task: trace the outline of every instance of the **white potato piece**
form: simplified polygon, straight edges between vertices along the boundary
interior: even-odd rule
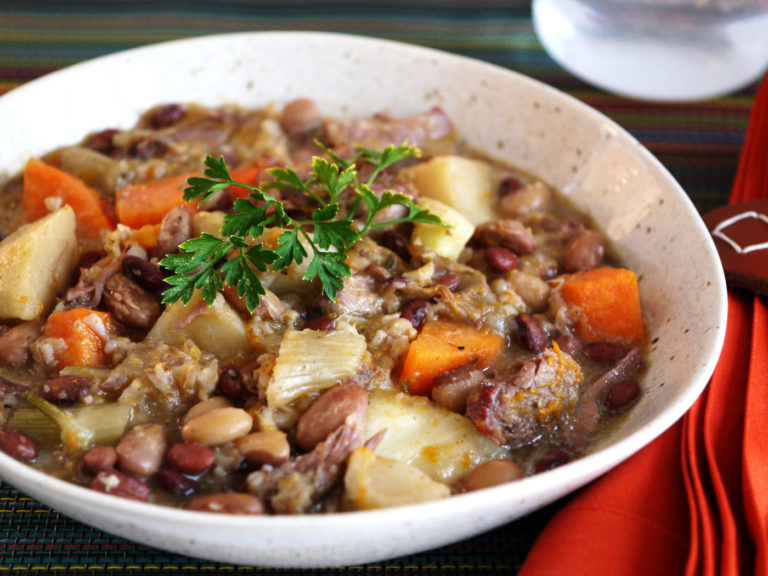
[[[435,480],[449,484],[456,482],[465,476],[478,465],[486,461],[507,456],[508,450],[499,446],[478,431],[469,419],[461,415],[432,405],[427,398],[394,391],[377,390],[369,392],[369,405],[365,432],[367,438],[386,428],[383,439],[376,449],[377,454],[403,462],[418,468]]]
[[[225,212],[219,211],[211,211],[203,210],[195,213],[192,217],[192,237],[198,237],[205,233],[220,237],[221,235],[221,229],[224,224],[224,220]]]
[[[268,405],[274,408],[284,407],[294,400],[308,393],[319,392],[338,384],[345,378],[355,375],[363,367],[366,350],[366,342],[363,336],[351,331],[342,331],[328,332],[312,330],[287,330],[284,335],[266,392]]]
[[[411,240],[414,245],[421,245],[444,257],[456,260],[473,234],[476,227],[459,212],[442,202],[431,198],[421,198],[417,201],[417,205],[440,217],[443,222],[451,227],[448,228],[434,224],[418,223],[414,224]]]
[[[145,341],[157,341],[172,345],[178,345],[189,338],[202,350],[224,358],[236,357],[251,350],[246,325],[236,311],[229,305],[221,294],[217,294],[216,298],[211,306],[206,305],[202,298],[201,294],[198,290],[187,305],[179,301],[166,308],[146,337]]]
[[[56,298],[69,282],[78,258],[75,217],[73,209],[67,205],[54,212],[20,228],[0,243],[0,317],[27,320],[41,317],[53,308]]]
[[[432,479],[417,468],[396,460],[384,457],[363,446],[355,450],[348,461],[344,479],[344,504],[349,508],[357,510],[367,510],[404,505],[449,497],[451,492],[447,485]]]
[[[401,170],[398,177],[412,184],[418,191],[420,197],[426,197],[438,200],[459,211],[474,225],[490,220],[494,218],[493,209],[496,199],[498,179],[492,166],[483,161],[454,155],[435,156],[426,162]]]

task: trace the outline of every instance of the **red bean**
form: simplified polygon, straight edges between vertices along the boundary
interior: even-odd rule
[[[508,176],[501,180],[498,193],[499,193],[500,198],[513,193],[522,188],[522,183],[519,179],[514,176]]]
[[[106,129],[92,134],[87,137],[83,144],[85,147],[100,153],[108,155],[113,152],[115,148],[113,142],[114,136],[118,133],[118,129]]]
[[[215,462],[215,454],[207,447],[201,444],[193,442],[183,442],[172,445],[166,454],[165,458],[165,462],[170,466],[182,473],[190,475],[196,475],[201,474],[208,470]]]
[[[416,330],[420,330],[425,324],[427,317],[427,312],[429,305],[429,301],[422,299],[416,299],[407,303],[403,308],[400,316],[410,321]]]
[[[537,317],[528,313],[521,313],[516,317],[517,331],[519,342],[524,348],[531,352],[537,353],[541,352],[546,348],[547,342],[547,334]]]
[[[601,341],[587,344],[584,349],[584,354],[591,360],[598,363],[609,364],[613,364],[625,356],[626,350],[622,344],[613,342]]]
[[[458,288],[459,284],[459,276],[455,273],[449,272],[445,272],[438,275],[433,278],[433,283],[436,285],[442,285],[447,286],[449,290],[453,292]]]
[[[83,472],[88,474],[95,475],[102,471],[113,469],[117,461],[117,453],[114,447],[110,446],[97,446],[88,450],[82,457],[80,461],[80,466]]]
[[[155,129],[160,129],[168,127],[178,122],[185,116],[186,112],[185,108],[178,104],[170,104],[157,107],[153,110],[148,119],[150,126]]]
[[[639,385],[637,381],[633,379],[626,379],[620,381],[613,385],[606,395],[605,402],[606,407],[612,411],[619,411],[626,408],[635,401],[639,394]]]
[[[36,441],[26,434],[14,428],[8,428],[0,431],[0,450],[17,460],[30,462],[35,460],[38,455],[38,447]]]
[[[493,270],[503,273],[515,269],[519,267],[519,260],[516,254],[510,250],[506,248],[498,246],[490,246],[485,253],[485,257],[488,264]]]
[[[64,375],[48,380],[39,391],[39,395],[49,402],[56,405],[73,404],[77,403],[90,392],[90,387],[87,381],[83,377],[76,375]]]
[[[396,253],[402,259],[407,262],[410,261],[411,256],[410,251],[410,241],[403,235],[397,232],[390,230],[383,232],[381,240],[382,245]]]
[[[231,366],[227,366],[222,372],[219,377],[218,386],[223,395],[231,400],[236,401],[242,398],[245,392],[245,388],[243,378],[239,370]]]
[[[149,486],[143,481],[113,469],[100,471],[91,483],[90,487],[94,490],[124,498],[141,501],[148,501],[151,493]]]
[[[161,290],[165,285],[163,271],[155,264],[143,258],[129,254],[124,256],[122,263],[122,269],[123,273],[145,289],[152,291]]]
[[[156,476],[159,484],[167,491],[172,494],[181,497],[187,497],[199,489],[199,483],[194,479],[184,475],[170,468],[164,468],[159,470]]]
[[[326,316],[319,316],[308,319],[305,323],[305,328],[313,330],[324,331],[328,331],[333,329],[334,323],[332,319]]]

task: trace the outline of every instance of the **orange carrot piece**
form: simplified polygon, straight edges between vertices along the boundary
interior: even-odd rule
[[[106,365],[108,358],[105,350],[106,340],[112,335],[116,333],[116,324],[109,313],[85,308],[77,308],[69,310],[54,312],[48,317],[43,331],[45,337],[62,339],[65,345],[61,348],[54,346],[54,354],[57,370],[67,366],[87,366],[96,367]]]
[[[584,342],[613,341],[629,345],[639,344],[646,337],[646,330],[643,319],[636,275],[631,271],[621,268],[602,267],[565,276],[561,286],[561,295],[569,309],[574,312],[576,333]]]
[[[119,222],[132,228],[139,228],[145,225],[159,224],[169,211],[180,204],[184,204],[193,212],[197,212],[197,202],[189,203],[183,201],[183,192],[187,185],[188,178],[199,175],[194,172],[127,186],[117,191],[115,199],[115,209]]]
[[[474,362],[480,367],[486,366],[496,358],[505,345],[505,339],[499,335],[482,331],[468,325],[442,320],[435,320],[426,322],[416,339],[412,342],[406,355],[398,381],[399,385],[413,395],[429,395],[436,377],[467,363]]]
[[[147,224],[135,231],[133,235],[133,240],[143,248],[146,250],[150,250],[156,247],[158,242],[159,225],[155,224]]]
[[[23,176],[23,190],[21,200],[22,210],[26,219],[31,222],[50,213],[50,206],[46,203],[47,199],[60,199],[60,203],[70,205],[75,213],[78,236],[90,238],[98,237],[102,230],[113,230],[115,225],[108,211],[106,202],[98,191],[90,187],[81,180],[65,172],[38,159],[30,159],[26,165]]]
[[[267,166],[262,161],[258,161],[229,171],[233,180],[253,186],[257,186],[261,175]],[[252,192],[245,188],[238,186],[229,186],[225,190],[233,200],[240,198],[247,198]]]

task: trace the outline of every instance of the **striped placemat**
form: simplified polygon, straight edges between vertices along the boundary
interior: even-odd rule
[[[563,90],[610,116],[646,145],[675,176],[700,210],[706,211],[727,201],[754,93],[754,86],[726,98],[690,104],[648,104],[610,95],[586,85],[557,66],[543,51],[532,29],[529,3],[509,0],[487,1],[402,0],[389,2],[357,2],[300,0],[276,1],[165,1],[39,2],[29,0],[18,2],[0,1],[0,94],[51,71],[97,56],[145,44],[199,35],[250,30],[317,30],[368,35],[419,44],[477,58],[527,74]],[[264,574],[304,573],[260,567],[226,565],[172,554],[101,532],[65,517],[0,481],[0,573],[135,573],[258,572]],[[560,504],[556,504],[483,535],[432,551],[369,565],[304,572],[315,574],[448,573],[515,574],[539,532]]]

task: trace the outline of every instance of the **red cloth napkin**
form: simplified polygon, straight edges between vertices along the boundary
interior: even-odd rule
[[[545,528],[527,558],[518,576],[578,575],[661,576],[768,575],[768,309],[766,298],[744,290],[730,289],[728,319],[724,348],[709,385],[683,419],[644,449],[574,496]],[[731,197],[730,203],[768,198],[768,76],[758,89]]]

